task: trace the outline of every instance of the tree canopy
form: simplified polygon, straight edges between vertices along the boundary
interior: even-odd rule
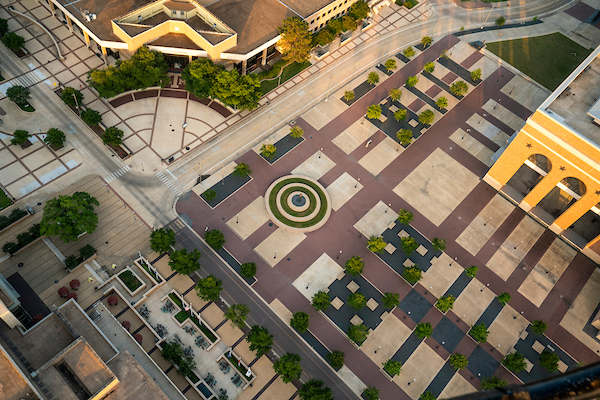
[[[302,388],[299,390],[298,394],[301,400],[333,400],[333,396],[330,388],[326,387],[321,380],[312,379],[307,382],[303,384]]]
[[[199,98],[206,98],[210,95],[213,83],[218,75],[225,69],[221,66],[216,64],[212,61],[208,59],[197,59],[188,64],[184,69],[181,76],[185,83],[185,89]]]
[[[247,317],[250,311],[248,306],[244,304],[234,304],[228,308],[224,314],[225,317],[231,321],[232,325],[236,326],[241,329],[244,325]]]
[[[205,301],[216,301],[219,299],[220,293],[222,290],[222,280],[215,278],[212,274],[207,277],[199,280],[195,287],[197,292],[198,297]]]
[[[97,199],[85,192],[76,192],[70,196],[64,195],[47,201],[44,210],[42,219],[40,224],[42,235],[51,236],[58,235],[62,241],[67,242],[76,240],[79,235],[85,232],[90,233],[94,232],[97,226],[98,218],[93,208],[99,205]]]
[[[277,29],[281,36],[278,45],[285,60],[289,62],[296,62],[301,63],[305,61],[310,57],[311,45],[311,34],[308,28],[308,24],[304,21],[296,17],[289,17],[283,20],[283,25]]]
[[[271,348],[273,344],[273,335],[271,335],[267,329],[258,325],[253,325],[250,330],[246,338],[246,339],[250,345],[249,347],[251,351],[255,351],[257,357],[260,357],[268,352]]]
[[[253,110],[258,106],[258,102],[261,96],[261,87],[259,79],[256,75],[240,75],[235,68],[234,70],[230,71],[223,70],[214,77],[214,81],[209,92],[211,97],[219,100],[224,104],[240,110]]]
[[[151,233],[150,239],[151,249],[157,253],[162,255],[171,251],[171,247],[176,243],[175,237],[175,233],[172,229],[168,228],[159,228]]]
[[[194,249],[193,251],[189,252],[185,249],[178,250],[171,253],[170,258],[169,265],[172,270],[184,275],[188,275],[200,268],[199,260],[201,256],[200,252]]]
[[[302,373],[302,369],[300,365],[301,358],[298,354],[292,353],[286,353],[273,364],[273,367],[276,373],[280,374],[281,377],[284,383],[289,383],[296,379],[299,379]]]

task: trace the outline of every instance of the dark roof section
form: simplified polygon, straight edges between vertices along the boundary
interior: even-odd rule
[[[304,18],[308,17],[332,2],[332,0],[282,0],[280,1],[293,10]]]

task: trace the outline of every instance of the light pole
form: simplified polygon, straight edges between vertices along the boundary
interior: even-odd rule
[[[308,289],[311,282],[310,279],[307,284],[306,289]]]
[[[276,260],[277,254],[277,250],[275,250],[274,260],[275,258]]]
[[[323,148],[320,148],[319,154],[318,158],[320,159],[321,157],[321,153],[322,155]]]
[[[239,222],[239,212],[236,216],[236,224],[240,223]]]
[[[74,101],[75,99],[76,108],[79,114],[80,116],[81,114],[81,113],[78,103],[75,93],[73,93]]]
[[[355,189],[356,189],[359,182],[360,182],[360,178],[358,178],[355,184]]]
[[[483,29],[485,24],[487,21],[489,17],[494,9],[493,5],[491,9],[489,14],[488,12],[488,15],[484,21],[481,27],[481,29]]]
[[[144,171],[143,161],[142,163],[141,161],[142,171]]]
[[[491,221],[493,217],[490,217],[489,220],[486,221],[483,225],[485,226]]]
[[[342,253],[342,250],[340,250],[336,258],[337,259],[339,259]]]

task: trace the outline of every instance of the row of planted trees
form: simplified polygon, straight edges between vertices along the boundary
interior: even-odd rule
[[[201,254],[195,249],[190,252],[186,249],[172,250],[176,242],[174,230],[161,228],[151,234],[151,249],[160,254],[169,253],[170,259],[169,264],[172,270],[182,274],[188,275],[201,268],[199,261]],[[254,324],[247,332],[246,337],[250,350],[255,351],[257,358],[265,355],[271,350],[273,343],[273,335],[269,333],[267,328]],[[302,371],[300,364],[301,358],[297,353],[285,353],[273,365],[274,371],[279,374],[283,382],[288,383],[300,378]],[[199,279],[195,287],[196,293],[202,300],[215,302],[219,300],[222,289],[222,280],[210,275],[204,278]],[[332,400],[333,398],[330,388],[326,387],[321,380],[311,379],[303,385],[299,392],[300,399],[305,400],[315,399]],[[244,304],[232,304],[224,313],[225,318],[229,320],[232,325],[242,330],[246,330],[246,321],[250,311],[249,307]],[[163,357],[184,367],[177,371],[185,376],[195,368],[195,362],[191,359],[182,357],[177,348],[173,349],[168,344],[166,356],[163,352]],[[215,250],[220,250],[225,242],[223,234],[216,229],[207,231],[204,237],[207,243]],[[256,264],[251,262],[242,264],[242,275],[246,277],[253,277],[256,272]]]

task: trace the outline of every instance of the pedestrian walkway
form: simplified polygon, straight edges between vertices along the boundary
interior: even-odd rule
[[[160,171],[155,174],[164,185],[168,187],[171,191],[177,195],[180,195],[182,192],[182,188],[180,188],[170,179],[161,171]],[[175,181],[176,179],[171,173],[171,175]],[[169,170],[165,171],[170,174]]]
[[[44,74],[39,70],[32,64],[27,64],[31,70],[23,74],[8,80],[6,80],[0,84],[0,100],[6,98],[6,92],[10,87],[17,86],[22,86],[27,88],[33,86],[42,81],[44,81],[49,85],[51,84]]]
[[[115,172],[111,174],[105,178],[106,183],[110,183],[114,180],[118,179],[125,174],[131,170],[131,168],[130,167],[126,165]]]

